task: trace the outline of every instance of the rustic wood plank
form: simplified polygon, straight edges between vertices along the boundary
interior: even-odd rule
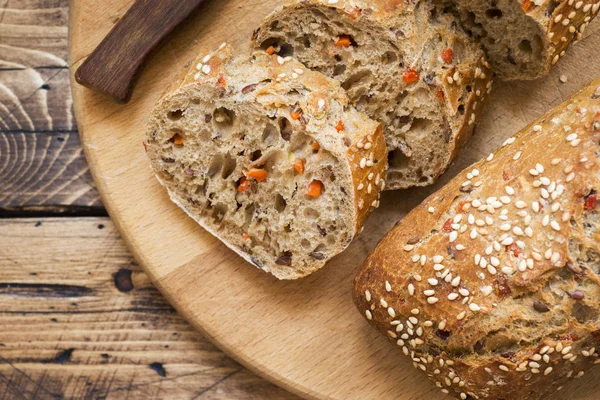
[[[36,219],[0,220],[0,349],[0,398],[31,399],[81,398],[125,399],[173,398],[182,399],[243,399],[260,398],[295,399],[292,395],[266,382],[227,357],[198,333],[173,310],[153,286],[148,277],[134,261],[109,219],[105,218]]]
[[[63,212],[70,206],[97,214],[103,209],[87,166],[77,134],[73,113],[67,65],[68,0],[0,0],[0,209],[20,211],[56,211]]]

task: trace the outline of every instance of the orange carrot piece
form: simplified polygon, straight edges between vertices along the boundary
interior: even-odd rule
[[[246,173],[246,177],[249,178],[255,179],[256,181],[261,182],[267,179],[268,173],[264,169],[260,169],[254,168],[252,169]]]
[[[271,46],[267,48],[266,52],[267,54],[272,55],[274,54],[276,50],[275,47]]]
[[[318,180],[313,180],[308,186],[308,190],[307,192],[308,196],[313,197],[320,197],[322,193],[324,186],[322,182]]]
[[[442,51],[442,57],[443,61],[447,64],[452,64],[453,60],[454,54],[453,50],[450,48],[448,48]]]
[[[299,174],[303,174],[304,172],[304,167],[305,163],[303,159],[297,159],[294,164],[294,170]]]
[[[335,44],[336,46],[341,47],[347,48],[351,46],[352,43],[351,42],[350,36],[346,35],[341,35]]]
[[[184,141],[183,137],[180,135],[179,134],[175,134],[172,139],[174,144],[177,145],[183,145]]]
[[[250,186],[248,179],[244,178],[242,178],[238,187],[238,192],[243,193],[241,192],[246,192],[249,190]]]
[[[344,124],[342,120],[341,120],[337,122],[336,128],[337,132],[340,132],[344,130],[345,128]]]
[[[419,73],[415,70],[411,68],[410,67],[403,75],[403,79],[405,83],[411,83],[415,82],[419,80]]]

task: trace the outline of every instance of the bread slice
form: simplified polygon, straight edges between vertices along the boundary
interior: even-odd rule
[[[478,44],[461,29],[454,16],[424,1],[344,0],[294,0],[285,3],[274,11],[253,34],[253,47],[264,51],[275,52],[282,56],[293,56],[309,68],[341,81],[351,100],[358,110],[383,123],[389,154],[390,167],[386,185],[387,190],[430,185],[445,171],[452,160],[470,137],[491,85],[491,73],[484,55]]]
[[[387,165],[385,142],[380,125],[349,106],[347,96],[338,83],[305,68],[299,62],[263,52],[233,59],[228,45],[213,53],[200,56],[182,78],[172,86],[152,111],[145,142],[152,166],[173,200],[201,225],[248,261],[280,279],[296,279],[316,271],[330,259],[347,248],[360,231],[364,220],[378,205]]]
[[[354,300],[363,316],[411,359],[416,368],[425,372],[442,391],[461,399],[543,399],[600,362],[600,275],[600,204],[596,201],[600,187],[600,77],[587,88],[505,142],[502,148],[466,170],[411,212],[386,235],[358,272],[355,280]]]
[[[444,0],[456,4],[465,27],[477,38],[481,40],[495,72],[499,78],[507,80],[526,80],[538,78],[547,74],[549,70],[565,53],[570,44],[579,39],[592,18],[597,15],[600,5],[599,0],[534,0]]]

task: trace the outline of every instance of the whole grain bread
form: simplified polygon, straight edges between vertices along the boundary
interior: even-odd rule
[[[367,259],[355,278],[354,300],[362,315],[413,361],[415,368],[422,370],[444,392],[462,399],[539,399],[562,388],[569,380],[582,375],[591,366],[600,362],[600,207],[597,203],[597,193],[600,189],[600,78],[587,88],[505,142],[502,148],[463,172],[410,213],[393,228]]]
[[[378,204],[387,166],[385,142],[380,124],[369,119],[349,105],[348,99],[338,82],[305,68],[298,62],[262,52],[233,59],[230,46],[223,46],[216,51],[201,55],[160,100],[152,112],[145,140],[148,155],[158,178],[168,191],[172,200],[200,224],[248,261],[281,279],[296,279],[307,275],[322,267],[328,260],[345,249],[358,234],[366,217]]]
[[[579,39],[593,17],[597,16],[600,5],[600,0],[442,0],[448,3],[455,4],[464,25],[473,36],[480,40],[498,77],[507,80],[519,79],[524,80],[539,78],[547,74],[549,70],[565,53],[570,44]]]
[[[442,174],[470,137],[491,86],[491,71],[479,44],[462,30],[454,15],[428,1],[346,0],[293,0],[286,2],[275,10],[254,33],[252,47],[284,56],[293,56],[308,67],[340,81],[358,110],[383,123],[389,154],[390,169],[387,177],[386,190],[430,185]]]

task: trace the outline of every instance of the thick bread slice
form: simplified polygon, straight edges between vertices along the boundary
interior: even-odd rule
[[[564,55],[569,45],[580,38],[592,18],[596,16],[600,7],[600,0],[443,0],[456,4],[465,27],[482,42],[495,72],[502,79],[509,80],[522,79],[534,79],[546,75],[551,67]]]
[[[281,279],[296,279],[314,272],[349,245],[359,232],[366,217],[378,205],[386,167],[386,150],[381,126],[348,105],[348,98],[338,83],[305,68],[298,62],[262,52],[232,60],[230,47],[224,46],[216,52],[200,56],[180,80],[173,85],[152,111],[145,142],[152,166],[173,200],[200,224],[248,261]]]
[[[484,55],[478,44],[465,33],[452,15],[434,7],[430,1],[342,0],[293,0],[285,3],[274,11],[253,34],[253,47],[282,55],[292,55],[308,67],[340,81],[358,110],[383,123],[388,147],[390,168],[387,179],[386,188],[391,190],[431,184],[442,174],[471,135],[491,85],[491,73]]]
[[[535,400],[558,390],[570,379],[581,375],[592,365],[600,362],[600,206],[596,200],[600,185],[600,78],[590,86],[507,141],[501,149],[466,170],[400,221],[382,241],[360,269],[355,279],[354,300],[361,313],[396,345],[445,392],[463,399],[522,399]]]

